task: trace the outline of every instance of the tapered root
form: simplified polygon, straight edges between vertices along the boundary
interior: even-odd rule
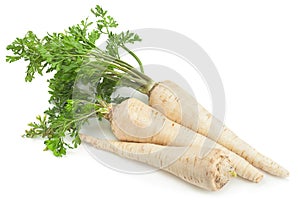
[[[198,134],[187,128],[166,118],[164,115],[153,108],[136,99],[131,98],[114,107],[111,117],[111,127],[114,134],[118,139],[122,141],[135,142],[150,143],[169,146],[178,146],[182,147],[195,146],[199,148],[195,153],[198,153],[207,148],[206,144],[210,142],[209,148],[216,148],[220,149],[229,155],[230,159],[233,161],[233,165],[238,175],[253,182],[257,182],[261,180],[263,176],[260,172],[247,161],[220,145],[215,143],[205,136]]]
[[[232,172],[232,164],[228,157],[228,155],[219,149],[212,149],[209,154],[202,158],[198,156],[191,151],[187,151],[183,154],[177,154],[183,150],[182,147],[169,147],[146,143],[137,143],[114,141],[109,141],[95,138],[84,134],[80,134],[80,139],[96,148],[114,153],[122,157],[142,162],[163,170],[168,172],[178,177],[191,184],[208,190],[215,191],[220,189],[230,180]]]
[[[288,171],[274,161],[258,152],[252,147],[241,139],[228,128],[225,126],[202,106],[189,94],[183,89],[181,87],[170,81],[163,81],[165,82],[158,83],[151,91],[149,95],[149,105],[155,108],[161,112],[171,120],[176,122],[198,133],[210,138],[230,150],[244,158],[256,167],[261,169],[273,175],[281,177],[285,177],[289,175]]]

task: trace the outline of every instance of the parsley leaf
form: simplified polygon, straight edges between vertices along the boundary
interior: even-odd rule
[[[80,143],[79,132],[82,126],[86,123],[90,117],[96,117],[100,120],[103,118],[107,118],[112,107],[111,102],[119,102],[125,99],[119,96],[115,100],[110,97],[118,86],[133,87],[144,93],[149,92],[149,85],[153,84],[152,80],[127,63],[121,60],[118,49],[122,48],[129,52],[139,63],[142,70],[141,63],[137,56],[124,45],[141,40],[139,36],[128,31],[117,34],[112,32],[112,29],[118,26],[117,22],[101,7],[98,5],[91,11],[96,19],[92,22],[88,17],[79,23],[69,27],[62,32],[47,33],[44,37],[39,38],[33,31],[28,31],[23,38],[16,38],[11,44],[7,46],[7,50],[14,54],[6,57],[6,61],[10,63],[23,59],[28,63],[26,72],[25,81],[31,82],[37,74],[42,75],[46,73],[53,73],[53,77],[47,80],[49,84],[49,92],[50,96],[49,101],[50,107],[44,111],[44,116],[36,116],[36,122],[29,123],[29,130],[26,131],[24,137],[32,138],[39,137],[44,138],[45,150],[51,150],[55,156],[60,156],[65,155],[68,148],[72,149],[77,147]],[[104,50],[98,48],[96,44],[99,39],[104,37],[107,41],[107,48]]]

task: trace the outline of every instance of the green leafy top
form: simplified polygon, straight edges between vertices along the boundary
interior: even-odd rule
[[[149,85],[153,84],[152,80],[124,61],[120,60],[119,47],[125,50],[136,59],[140,67],[141,71],[143,71],[142,65],[137,56],[126,47],[126,43],[133,43],[141,40],[139,36],[128,31],[117,34],[110,30],[118,26],[117,22],[110,16],[98,5],[93,9],[91,9],[96,21],[91,21],[87,18],[78,24],[71,26],[63,32],[57,33],[49,33],[45,36],[40,38],[31,31],[28,31],[24,38],[17,38],[11,44],[7,46],[7,50],[12,51],[13,55],[7,56],[6,61],[11,63],[22,59],[28,62],[25,80],[30,82],[35,78],[36,74],[42,75],[46,73],[54,72],[53,77],[48,80],[50,97],[49,102],[51,107],[46,110],[44,117],[38,116],[37,121],[29,124],[30,129],[26,131],[25,137],[41,137],[45,138],[46,150],[51,150],[55,156],[59,156],[66,155],[66,148],[75,148],[80,144],[80,140],[78,136],[79,131],[83,124],[87,122],[88,118],[94,116],[107,118],[112,102],[111,95],[118,86],[124,86],[133,87],[144,93],[149,92]],[[103,50],[98,48],[96,43],[100,37],[106,37],[107,41],[107,47]],[[71,138],[70,142],[65,138]]]

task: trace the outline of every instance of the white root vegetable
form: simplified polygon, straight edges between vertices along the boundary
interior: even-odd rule
[[[120,156],[126,158],[142,162],[157,168],[168,172],[180,178],[189,183],[204,189],[214,191],[221,189],[230,179],[232,172],[231,162],[226,154],[220,150],[214,149],[206,156],[204,158],[200,158],[195,154],[188,151],[172,163],[169,164],[168,159],[173,156],[174,151],[176,153],[180,147],[167,147],[159,145],[143,143],[135,143],[115,141],[109,141],[82,134],[80,134],[81,140],[91,145],[95,148],[111,152]]]
[[[184,147],[193,145],[198,147],[198,153],[207,148],[216,148],[226,152],[229,156],[238,175],[253,182],[258,182],[264,177],[258,170],[245,160],[222,146],[212,141],[208,138],[196,133],[189,129],[166,118],[163,114],[151,107],[136,99],[132,98],[122,102],[121,104],[115,106],[112,110],[109,117],[111,123],[111,127],[114,134],[119,140],[124,141],[135,142],[152,143],[161,145],[180,146]],[[211,146],[206,146],[207,142],[211,144]]]
[[[25,137],[41,137],[45,138],[46,149],[52,151],[55,156],[65,155],[67,148],[76,148],[80,143],[77,134],[80,128],[90,116],[97,114],[100,120],[110,109],[105,107],[103,100],[110,101],[112,92],[119,86],[130,87],[148,96],[150,105],[165,114],[168,118],[213,140],[246,159],[255,166],[272,174],[283,177],[288,176],[289,172],[270,159],[261,154],[235,135],[232,131],[225,126],[221,127],[220,137],[214,137],[219,134],[213,131],[219,122],[190,95],[177,85],[169,81],[158,83],[143,73],[143,65],[137,55],[126,46],[128,42],[133,43],[141,40],[140,36],[128,31],[118,35],[109,29],[117,25],[113,18],[109,17],[109,22],[106,21],[108,17],[107,12],[98,5],[91,11],[96,18],[94,22],[87,19],[67,28],[68,31],[49,33],[39,38],[34,32],[28,31],[23,38],[17,38],[5,48],[13,54],[6,57],[6,61],[10,63],[20,60],[26,61],[26,74],[25,81],[31,82],[37,74],[41,75],[51,73],[48,79],[50,95],[49,103],[52,105],[45,112],[45,118],[37,117],[38,122],[29,123],[30,129],[26,131]],[[135,118],[135,114],[140,116],[135,122],[146,127],[147,131],[140,137],[148,137],[145,141],[151,140],[160,144],[170,144],[170,139],[174,139],[178,132],[186,132],[193,136],[190,132],[177,125],[173,125],[159,114],[160,118],[153,116],[155,123],[166,123],[165,125],[159,124],[151,126],[146,125],[153,120],[146,117],[148,113],[142,112],[144,116],[140,115],[132,112],[129,117]],[[120,59],[118,48],[121,48],[130,54],[136,60],[140,67],[140,71],[136,69],[130,64]],[[95,47],[97,42],[107,35],[107,50]],[[191,139],[182,137],[181,141],[177,140],[172,142],[179,145],[186,144],[182,141]],[[199,135],[197,139],[201,148],[205,138]],[[239,169],[242,176],[252,180],[254,176],[243,175],[245,170]],[[64,140],[68,135],[72,138],[72,146]],[[85,116],[74,119],[81,110]],[[127,140],[133,137],[122,134],[122,139]],[[241,160],[243,168],[250,165]],[[159,132],[157,136],[151,136],[155,132]],[[103,33],[98,27],[106,29]],[[121,118],[119,122],[129,121]],[[115,130],[121,133],[124,130],[117,130],[115,125]],[[156,130],[158,126],[164,129]],[[69,114],[73,110],[75,115]],[[237,161],[234,166],[239,166]],[[91,108],[97,108],[94,112]],[[249,171],[252,167],[246,167]]]
[[[171,120],[176,122],[194,131],[212,139],[223,146],[244,158],[256,167],[276,176],[283,177],[287,177],[290,173],[278,164],[269,158],[260,153],[240,138],[227,127],[224,125],[220,125],[221,132],[214,132],[217,126],[222,123],[217,119],[203,107],[189,94],[183,89],[171,81],[164,81],[154,86],[149,95],[149,105],[150,105],[160,111]]]

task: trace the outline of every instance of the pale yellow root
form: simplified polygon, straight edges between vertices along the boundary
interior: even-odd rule
[[[203,107],[189,94],[183,89],[171,81],[165,81],[156,85],[152,90],[149,96],[149,104],[161,112],[171,120],[176,122],[192,130],[210,138],[220,144],[244,158],[255,166],[273,175],[281,177],[287,177],[290,173],[274,161],[258,152],[251,146],[241,139],[228,128],[225,126]]]
[[[221,189],[230,179],[232,172],[231,162],[226,154],[220,150],[214,148],[205,158],[200,158],[195,154],[188,152],[173,161],[172,160],[175,153],[175,157],[180,147],[167,147],[159,145],[143,143],[135,143],[115,141],[109,141],[81,134],[80,135],[81,140],[91,145],[95,148],[111,152],[120,156],[126,158],[142,162],[157,168],[162,169],[180,178],[189,183],[208,190],[215,191]]]
[[[163,114],[151,107],[136,99],[131,98],[114,107],[110,115],[111,127],[114,134],[119,140],[124,141],[135,142],[152,143],[161,145],[178,146],[186,147],[189,146],[197,146],[198,150],[194,153],[205,155],[210,149],[217,148],[228,154],[233,162],[233,165],[238,175],[253,182],[259,182],[264,176],[255,168],[245,160],[222,146],[214,142],[208,138],[196,133],[189,129],[166,118]]]

